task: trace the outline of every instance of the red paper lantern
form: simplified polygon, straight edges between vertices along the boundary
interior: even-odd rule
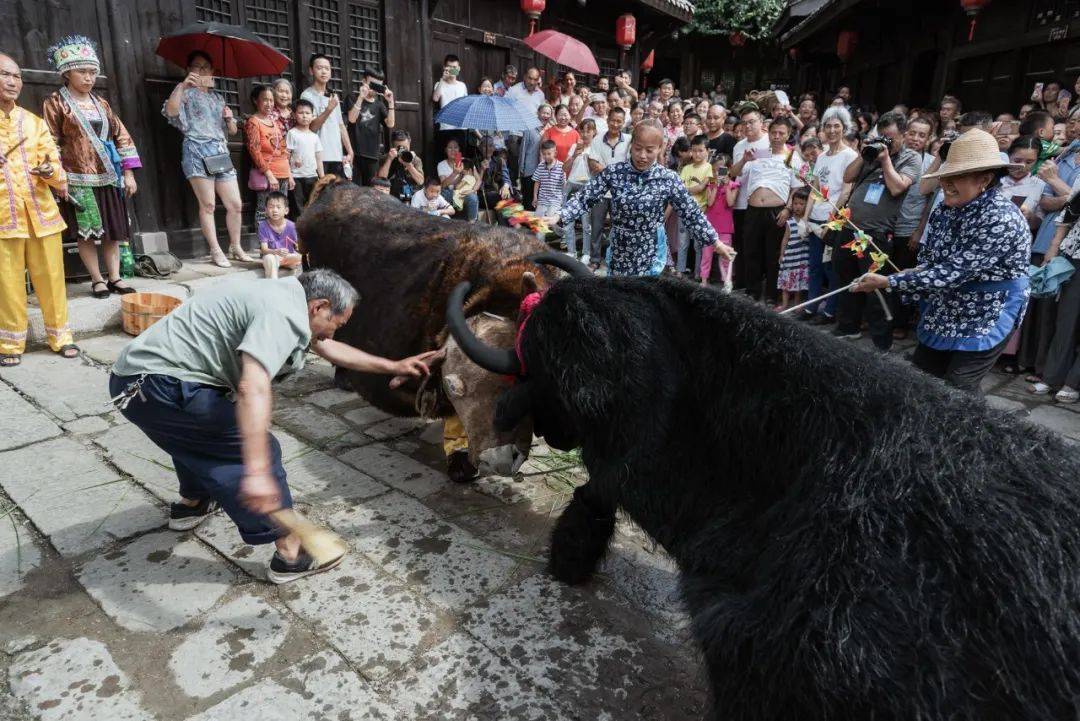
[[[840,31],[838,36],[836,53],[842,62],[847,63],[853,55],[858,42],[858,32],[851,30]]]
[[[969,29],[968,42],[972,41],[976,25],[976,17],[980,11],[990,3],[990,0],[961,0],[961,6],[967,15],[971,17],[971,20]]]
[[[788,52],[789,57],[793,60],[797,60],[799,55],[799,49],[796,47],[791,47]]]
[[[628,51],[634,44],[636,40],[636,18],[631,14],[623,14],[617,18],[616,25],[616,44]]]
[[[654,65],[655,59],[655,50],[651,50],[644,60],[641,64],[640,67],[643,72],[647,74],[651,71]]]
[[[729,40],[730,44],[734,47],[741,47],[745,46],[746,42],[746,37],[742,32],[737,31],[729,35]]]
[[[530,21],[530,27],[529,34],[532,35],[535,31],[536,22],[546,7],[546,0],[520,0],[520,7],[522,12],[526,14]]]

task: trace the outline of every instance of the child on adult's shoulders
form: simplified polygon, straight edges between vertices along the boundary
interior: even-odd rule
[[[294,223],[286,218],[288,211],[288,197],[277,191],[269,193],[266,202],[266,218],[259,223],[258,232],[263,267],[267,278],[276,279],[280,268],[300,268],[302,259],[298,249],[298,240]]]

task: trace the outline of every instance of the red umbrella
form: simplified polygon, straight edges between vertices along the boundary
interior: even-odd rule
[[[590,49],[582,42],[574,38],[554,30],[544,30],[524,38],[523,42],[540,54],[553,60],[562,65],[586,74],[599,75],[599,67]]]
[[[258,35],[242,26],[200,21],[182,28],[176,32],[160,39],[155,54],[181,67],[186,67],[189,54],[197,49],[210,55],[216,73],[220,76],[230,78],[240,78],[267,75],[279,75],[288,65],[291,60]]]

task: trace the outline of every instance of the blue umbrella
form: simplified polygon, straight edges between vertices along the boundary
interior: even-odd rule
[[[435,119],[438,122],[466,129],[496,131],[524,131],[537,126],[538,122],[535,118],[531,121],[521,114],[517,105],[513,100],[499,96],[478,94],[465,96],[454,100],[440,110]]]

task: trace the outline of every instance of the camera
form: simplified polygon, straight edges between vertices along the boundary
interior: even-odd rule
[[[885,143],[880,141],[872,141],[865,144],[861,151],[861,155],[864,161],[868,163],[875,162],[882,151],[887,151],[889,146]]]
[[[402,149],[404,150],[399,150],[398,159],[404,164],[412,164],[414,160],[414,154],[410,150],[406,150]]]

